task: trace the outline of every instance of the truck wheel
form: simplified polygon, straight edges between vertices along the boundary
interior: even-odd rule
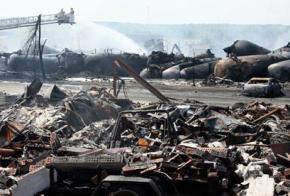
[[[112,186],[112,192],[111,190],[108,194],[108,196],[146,196],[146,194],[142,188],[138,186],[130,187],[124,186],[126,187],[113,188]]]
[[[109,193],[109,196],[140,196],[138,193],[133,190],[125,189],[121,189],[123,190],[119,190]]]

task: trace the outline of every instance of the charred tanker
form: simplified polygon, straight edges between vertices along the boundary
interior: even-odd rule
[[[85,66],[86,70],[96,74],[110,76],[112,75],[112,65],[115,59],[122,59],[127,63],[133,67],[133,69],[139,73],[142,69],[146,66],[147,58],[146,56],[141,56],[137,54],[128,53],[125,53],[121,54],[108,54],[90,55],[86,56],[85,62]],[[123,70],[119,69],[118,70],[118,75],[123,76],[128,76]]]
[[[236,40],[233,44],[228,47],[224,48],[224,50],[227,54],[227,56],[233,54],[236,56],[241,56],[254,55],[258,55],[267,54],[270,52],[269,50],[262,47],[249,41],[245,40]]]
[[[85,67],[85,55],[82,53],[77,53],[67,49],[65,49],[64,52],[59,55],[58,56],[59,61],[62,66],[64,66],[64,69],[69,73],[77,73],[81,71],[84,71]]]
[[[181,78],[188,79],[202,79],[207,77],[214,72],[214,68],[217,61],[218,60],[214,60],[212,61],[197,65],[183,69],[180,73]]]
[[[274,78],[279,79],[281,81],[289,81],[290,79],[290,60],[286,60],[281,62],[275,63],[269,66],[268,69],[269,76],[273,77]]]
[[[30,55],[26,55],[12,54],[9,58],[7,63],[9,69],[16,72],[21,72],[25,71],[30,72],[41,72],[40,67],[40,62],[39,57]],[[54,73],[58,70],[60,65],[57,57],[45,57],[44,55],[43,60],[45,73],[51,74],[49,73]]]
[[[216,65],[215,64],[214,74],[219,77],[231,79],[235,81],[243,81],[248,80],[252,77],[264,77],[268,75],[268,66],[274,63],[280,62],[281,61],[286,60],[286,58],[282,56],[274,55],[253,55],[249,56],[245,56],[233,58],[226,58],[218,61]]]

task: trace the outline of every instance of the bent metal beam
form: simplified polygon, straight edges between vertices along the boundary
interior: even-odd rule
[[[131,76],[140,84],[147,89],[153,94],[161,100],[161,101],[166,102],[170,102],[168,98],[166,97],[159,91],[150,84],[136,73],[133,68],[125,63],[119,59],[115,60],[113,65],[117,66],[126,70],[127,73]]]

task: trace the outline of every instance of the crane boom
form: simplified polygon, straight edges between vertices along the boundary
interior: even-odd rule
[[[25,27],[34,26],[36,23],[38,19],[38,16],[31,16],[29,17],[20,17],[10,18],[0,19],[0,30],[11,29]],[[75,23],[74,18],[74,13],[67,13],[69,14],[61,13],[57,13],[59,14],[42,15],[41,18],[42,19],[41,22],[42,25],[47,24],[52,24],[56,23],[61,24],[73,24]]]

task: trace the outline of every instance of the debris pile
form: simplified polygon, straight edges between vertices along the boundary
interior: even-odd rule
[[[105,88],[94,88],[74,94],[61,90],[55,85],[47,91],[45,96],[38,94],[42,86],[42,82],[36,78],[27,88],[24,94],[10,107],[1,111],[0,116],[1,121],[0,128],[0,165],[1,177],[0,184],[4,194],[10,195],[11,190],[7,192],[6,188],[13,188],[24,176],[44,166],[50,162],[50,157],[54,154],[61,148],[63,143],[70,144],[75,148],[82,143],[85,148],[91,145],[95,147],[104,142],[95,138],[102,139],[101,131],[96,132],[94,136],[90,130],[96,131],[98,125],[103,128],[113,123],[112,119],[117,117],[118,113],[125,109],[130,109],[134,107],[130,102],[126,102],[126,105],[118,105],[117,100],[112,98]],[[103,120],[108,123],[101,124]]]
[[[284,171],[289,169],[289,136],[289,106],[278,107],[255,102],[248,105],[243,104],[237,105],[231,108],[224,108],[205,106],[196,108],[188,105],[181,105],[167,109],[167,117],[158,110],[146,112],[150,117],[148,123],[138,116],[139,121],[128,121],[128,118],[122,118],[121,126],[117,130],[114,140],[118,141],[121,147],[129,146],[134,149],[130,160],[122,170],[124,175],[143,175],[157,171],[166,173],[172,180],[185,181],[183,180],[203,181],[215,186],[212,190],[213,195],[219,191],[224,191],[234,194],[253,191],[252,189],[247,190],[246,186],[252,186],[251,182],[253,178],[260,177],[272,182],[266,186],[272,186],[273,190],[275,185],[274,179],[270,180],[270,176],[276,180],[276,190],[280,183],[289,187],[289,182],[285,179],[290,176],[284,175]],[[285,192],[275,191],[278,195]],[[165,118],[170,122],[164,122]],[[277,148],[281,154],[277,154]],[[129,126],[124,128],[124,124]],[[253,189],[259,188],[254,186]],[[276,178],[277,174],[280,178]]]
[[[140,76],[144,78],[152,78],[175,79],[180,79],[178,78],[191,79],[195,78],[197,79],[204,78],[213,73],[215,64],[217,60],[218,60],[210,50],[208,50],[203,54],[201,54],[192,58],[190,57],[185,57],[181,54],[177,55],[173,54],[167,54],[163,52],[157,52],[153,51],[148,57],[147,67],[140,72]]]
[[[25,179],[38,180],[40,184],[32,195],[45,190],[44,195],[58,195],[64,192],[79,195],[108,195],[116,193],[124,186],[139,194],[138,186],[133,183],[144,181],[159,185],[156,189],[162,195],[186,195],[194,193],[198,195],[280,195],[285,195],[289,192],[290,184],[289,178],[290,152],[289,132],[290,124],[290,107],[286,105],[280,106],[257,102],[247,103],[237,103],[230,107],[211,106],[201,103],[183,103],[161,102],[138,107],[134,104],[121,104],[105,89],[96,87],[74,94],[62,90],[55,86],[49,92],[50,96],[46,98],[38,94],[42,84],[39,80],[34,80],[16,104],[1,112],[0,143],[0,183],[1,195],[15,195],[24,187]],[[107,180],[112,182],[104,185]]]
[[[94,158],[94,164],[105,168],[106,174],[103,178],[115,174],[132,177],[160,178],[168,183],[172,183],[176,190],[175,194],[183,194],[197,192],[208,195],[219,195],[227,193],[229,195],[257,195],[256,191],[266,186],[265,195],[285,195],[289,190],[289,142],[290,110],[289,106],[278,106],[262,103],[255,102],[248,104],[238,103],[231,107],[227,108],[203,105],[189,104],[163,104],[151,105],[149,110],[140,109],[121,112],[112,131],[104,148],[97,147],[91,152],[74,156],[57,156],[51,165],[59,170],[71,173],[75,167],[83,169],[84,165],[92,170],[90,164]],[[71,175],[59,183],[59,187],[66,187],[70,189],[81,184],[68,185],[63,182],[72,181]],[[162,189],[162,194],[166,195],[171,189]],[[89,187],[94,185],[90,179],[85,185]],[[209,189],[201,190],[202,185],[206,185]],[[201,187],[196,186],[197,182]]]
[[[205,79],[203,81],[199,82],[199,84],[207,86],[225,85],[232,86],[234,85],[239,86],[239,83],[235,83],[234,81],[230,79],[222,78],[216,76],[212,74],[210,75]]]

